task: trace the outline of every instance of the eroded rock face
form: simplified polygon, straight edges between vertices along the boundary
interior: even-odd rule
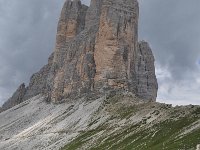
[[[102,6],[100,19],[100,23],[97,37],[96,38],[94,57],[95,62],[96,66],[96,71],[95,80],[98,84],[99,81],[105,85],[106,82],[108,87],[115,88],[130,89],[130,85],[134,82],[134,69],[135,65],[134,61],[136,60],[137,46],[137,40],[138,14],[139,16],[138,9],[138,5],[137,1],[128,1],[126,0],[122,1],[118,1],[106,0],[108,1],[103,1]]]
[[[26,92],[26,88],[24,83],[22,84],[21,84],[10,99],[7,99],[9,100],[5,102],[0,110],[0,112],[8,109],[24,101],[23,100],[23,99]]]
[[[47,65],[43,67],[40,71],[32,76],[30,83],[23,98],[21,99],[25,100],[38,94],[44,94],[48,96],[48,101],[57,102],[67,98],[71,99],[89,94],[100,95],[104,94],[109,91],[114,91],[118,92],[128,91],[148,100],[152,100],[155,101],[157,93],[157,81],[155,76],[154,59],[152,52],[147,43],[144,42],[138,43],[138,24],[139,8],[137,0],[91,0],[91,5],[88,7],[82,4],[80,0],[67,0],[63,7],[58,25],[56,40],[56,44],[54,52],[51,56]]]
[[[54,54],[53,52],[49,58],[48,63],[48,64],[41,68],[40,71],[32,75],[31,79],[30,80],[29,86],[26,88],[26,92],[23,98],[23,100],[26,100],[39,94],[42,94],[46,92],[47,79],[48,75],[50,72],[53,61],[54,55]]]
[[[148,43],[144,41],[140,41],[138,45],[138,58],[137,56],[138,62],[136,67],[137,79],[137,92],[136,92],[138,96],[144,99],[155,100],[156,96],[157,98],[157,94],[158,86],[157,81],[155,73],[155,69],[154,62],[155,61],[151,48],[150,48]]]
[[[64,6],[59,23],[63,26],[58,28],[57,41],[52,69],[54,73],[49,75],[50,84],[48,86],[50,90],[50,99],[55,102],[59,101],[64,98],[70,97],[70,98],[82,95],[82,94],[94,92],[98,94],[110,90],[120,90],[136,92],[136,77],[135,68],[137,57],[137,37],[139,9],[137,1],[120,0],[116,1],[110,0],[98,0],[100,1],[93,0],[90,7],[87,10],[86,6],[82,5],[80,1],[67,1]],[[59,40],[61,34],[65,40]],[[71,12],[76,12],[76,15],[71,15]],[[68,32],[68,27],[70,28],[70,32]],[[63,41],[61,45],[59,41]]]

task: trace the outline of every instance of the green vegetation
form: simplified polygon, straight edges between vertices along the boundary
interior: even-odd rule
[[[73,150],[80,149],[83,147],[89,150],[145,150],[196,150],[196,145],[200,143],[200,127],[194,130],[185,134],[183,134],[185,130],[198,120],[200,119],[200,109],[199,107],[195,109],[186,115],[184,111],[176,109],[169,110],[169,119],[163,121],[151,123],[147,122],[153,116],[146,116],[139,122],[135,124],[125,124],[122,128],[118,128],[113,125],[115,124],[109,124],[109,121],[113,120],[117,120],[128,119],[136,114],[139,110],[138,105],[125,105],[122,103],[120,104],[118,100],[123,98],[120,96],[115,96],[105,101],[106,106],[108,111],[111,115],[110,119],[106,123],[100,127],[96,129],[84,132],[60,150]],[[156,116],[160,115],[161,112],[154,107],[155,111],[152,111],[151,115]],[[98,116],[97,119],[91,122],[89,126],[93,125],[99,121]],[[116,129],[118,129],[114,132],[110,132]],[[141,108],[143,107],[141,103]]]
[[[200,107],[198,107],[194,112],[193,110],[192,114],[199,115],[200,115]]]
[[[125,107],[122,107],[116,111],[118,112],[121,119],[127,118],[126,119],[131,117],[137,110],[138,109],[134,106],[131,106],[127,107],[123,106]]]
[[[108,99],[107,99],[104,101],[107,106],[108,111],[113,115],[112,118],[128,119],[129,118],[133,115],[134,115],[134,113],[138,111],[137,106],[133,105],[128,105],[124,104],[119,100],[124,99],[124,96],[122,95],[116,95],[112,97]],[[130,99],[130,97],[125,97],[128,98]]]
[[[108,135],[104,136],[103,134],[92,146],[91,144],[90,150],[104,150],[108,149],[113,150],[149,150],[176,150],[180,149],[187,150],[193,149],[195,150],[196,145],[199,144],[200,140],[200,129],[197,130],[182,137],[178,136],[181,130],[185,127],[186,127],[192,123],[197,120],[193,119],[181,118],[182,119],[176,121],[168,120],[159,124],[154,125],[151,129],[146,129],[141,127],[141,124],[138,124],[128,127],[121,132]],[[93,136],[103,130],[95,129],[97,130],[88,131],[82,134],[73,141],[61,149],[64,150],[76,150],[76,149],[81,147],[82,146],[90,140],[92,140],[92,136]],[[139,130],[137,129],[142,128]]]
[[[95,130],[91,130],[84,133],[83,133],[70,143],[65,146],[62,148],[60,149],[63,150],[75,150],[81,147],[82,145],[92,139],[90,137],[98,133],[99,132],[101,131],[97,129]]]

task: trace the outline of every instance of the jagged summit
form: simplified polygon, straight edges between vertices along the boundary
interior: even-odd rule
[[[8,101],[0,109],[0,150],[90,150],[94,149],[99,150],[128,150],[132,149],[143,150],[159,150],[163,149],[168,150],[186,149],[188,150],[199,149],[200,133],[200,106],[189,105],[172,107],[172,105],[155,102],[158,88],[155,72],[154,61],[154,56],[148,43],[144,41],[138,41],[138,23],[139,9],[137,0],[92,0],[89,7],[82,4],[80,0],[67,0],[62,10],[58,25],[55,49],[49,58],[48,63],[38,72],[31,77],[28,87],[22,84]]]
[[[121,92],[130,92],[143,99],[155,101],[156,99],[158,86],[155,74],[154,61],[154,57],[148,43],[144,42],[138,42],[138,28],[139,8],[137,0],[92,0],[89,7],[81,3],[81,0],[67,0],[63,7],[59,21],[57,30],[55,50],[50,57],[48,64],[43,67],[40,71],[36,73],[31,77],[29,85],[26,89],[22,97],[20,97],[23,101],[39,94],[43,94],[47,96],[49,101],[56,102],[62,101],[64,99],[73,99],[85,95],[89,95],[93,94],[97,96],[110,92],[114,93]],[[10,100],[11,101],[15,101],[15,97]]]

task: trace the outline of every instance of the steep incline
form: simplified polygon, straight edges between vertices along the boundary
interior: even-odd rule
[[[59,150],[62,146],[63,150],[138,150],[176,150],[180,149],[185,150],[195,150],[196,145],[200,143],[200,106],[181,106],[173,107],[170,105],[153,102],[149,102],[139,99],[133,95],[125,94],[127,95],[116,95],[112,97],[101,97],[103,98],[89,100],[84,97],[75,101],[56,105],[46,103],[44,97],[37,96],[18,105],[4,112],[0,113],[0,150]]]

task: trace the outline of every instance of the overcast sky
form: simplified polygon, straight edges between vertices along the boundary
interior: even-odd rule
[[[149,42],[153,50],[156,60],[156,71],[159,84],[158,101],[161,102],[186,105],[184,104],[200,104],[200,21],[200,0],[139,0],[140,4],[140,15],[139,38]],[[59,16],[64,0],[0,0],[0,104],[7,100],[22,82],[28,83],[30,77],[33,73],[38,71],[47,61],[48,57],[54,48],[55,42],[56,28]],[[89,4],[89,1],[86,0],[83,2]]]

